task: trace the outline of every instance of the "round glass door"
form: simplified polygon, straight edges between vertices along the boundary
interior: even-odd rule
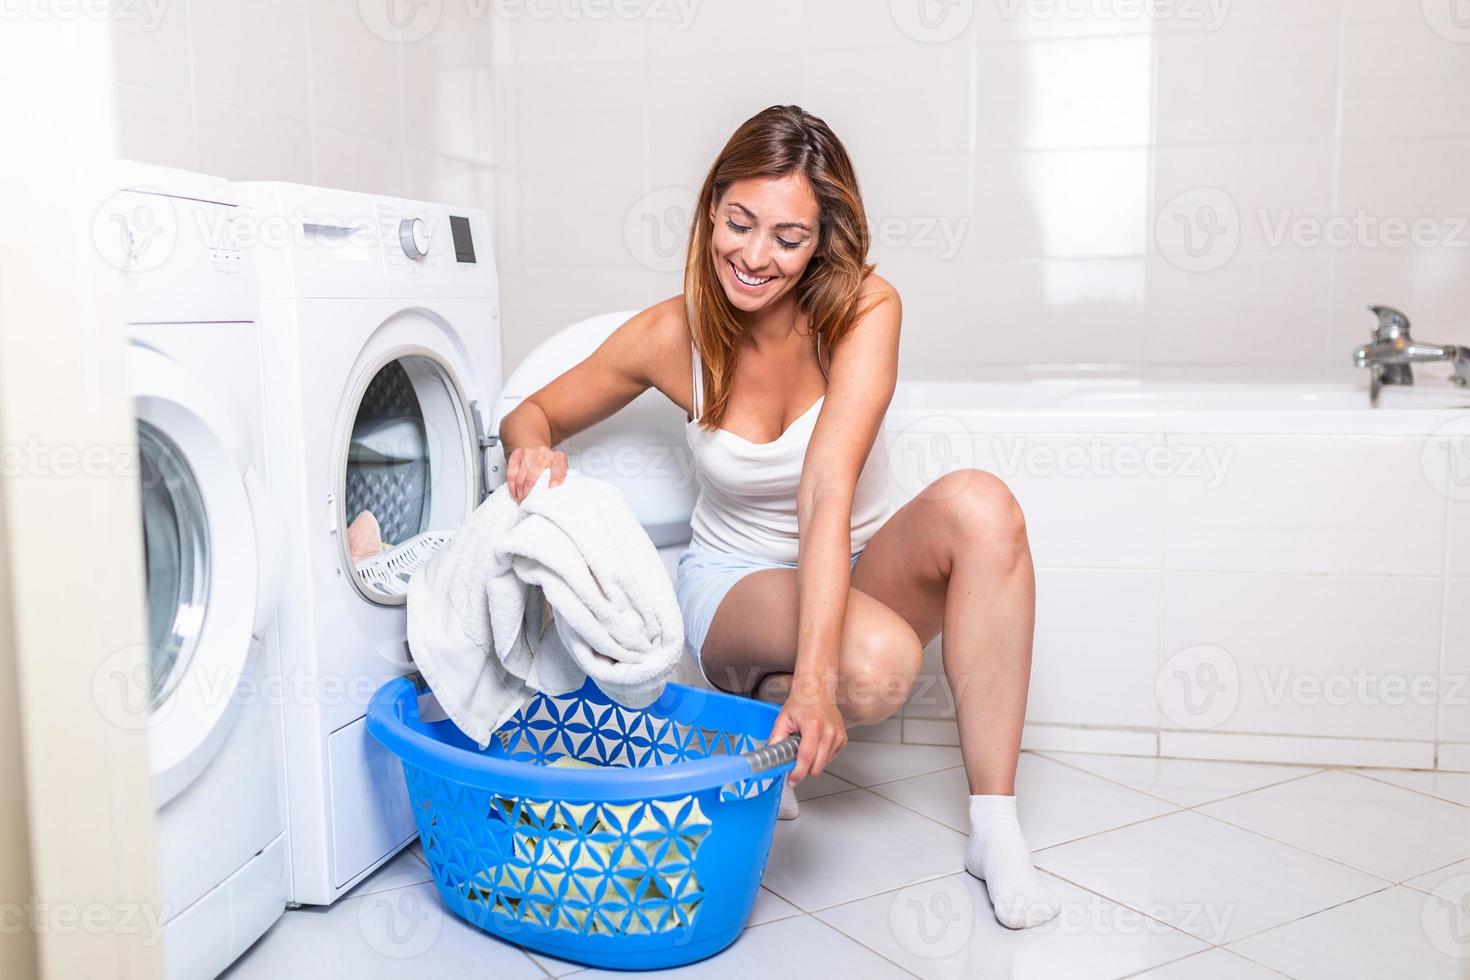
[[[198,483],[179,446],[153,425],[140,421],[138,429],[150,665],[150,705],[156,707],[171,695],[194,655],[203,626],[209,594],[209,527]]]
[[[345,449],[341,488],[344,562],[360,594],[375,602],[394,605],[404,602],[412,576],[467,518],[475,505],[479,474],[477,441],[463,392],[449,367],[429,352],[402,353],[379,363],[360,388]]]

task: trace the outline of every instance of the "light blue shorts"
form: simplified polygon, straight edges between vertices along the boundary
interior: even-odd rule
[[[703,674],[702,648],[719,605],[731,588],[747,574],[767,568],[797,568],[796,563],[788,563],[731,552],[717,551],[691,543],[679,557],[676,568],[675,589],[685,628],[686,642],[699,662]],[[861,549],[850,557],[853,567],[862,553]]]

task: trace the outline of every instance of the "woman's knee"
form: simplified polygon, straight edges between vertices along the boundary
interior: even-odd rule
[[[898,614],[887,610],[887,621],[865,623],[846,632],[841,663],[841,705],[844,717],[850,725],[874,724],[890,717],[898,711],[907,700],[922,662],[922,646],[916,633]]]
[[[1023,510],[1006,483],[994,474],[978,469],[961,469],[947,474],[931,484],[932,499],[939,504],[956,540],[986,549],[1001,557],[1013,557],[1029,550],[1026,524]]]

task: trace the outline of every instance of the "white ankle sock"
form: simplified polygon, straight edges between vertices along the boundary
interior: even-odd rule
[[[1055,917],[1060,909],[1059,899],[1036,870],[1018,823],[1015,797],[1006,795],[971,795],[969,809],[972,830],[965,861],[966,870],[985,881],[997,921],[1008,928],[1021,929],[1039,925]]]
[[[778,811],[778,820],[789,820],[797,818],[799,814],[798,801],[789,781],[783,777],[782,786],[782,795]]]

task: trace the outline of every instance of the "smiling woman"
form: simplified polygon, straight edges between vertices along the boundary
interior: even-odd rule
[[[895,512],[887,501],[888,457],[881,426],[896,386],[901,312],[898,294],[868,263],[869,230],[852,161],[827,123],[795,106],[772,106],[740,125],[707,173],[694,213],[682,295],[657,304],[623,324],[588,358],[527,398],[501,424],[511,493],[520,501],[550,467],[549,490],[564,478],[568,459],[552,446],[612,414],[652,385],[683,408],[700,492],[691,518],[692,540],[680,558],[675,583],[689,646],[712,685],[784,703],[768,739],[801,735],[791,785],[821,772],[847,741],[846,728],[886,720],[906,701],[927,644],[944,627],[944,666],[955,696],[973,829],[965,867],[985,881],[997,919],[1013,929],[1039,924],[1055,916],[1059,902],[1035,871],[1017,820],[1014,783],[1029,682],[1035,599],[1033,569],[1020,507],[1000,479],[973,469],[948,473]],[[788,791],[781,815],[794,818],[797,804]]]

